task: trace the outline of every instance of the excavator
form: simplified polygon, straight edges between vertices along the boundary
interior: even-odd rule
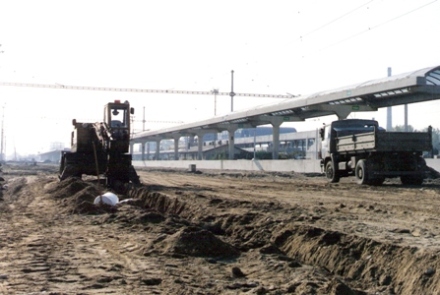
[[[108,103],[104,106],[104,122],[84,123],[78,122],[74,118],[72,122],[74,129],[71,134],[71,151],[61,151],[59,175],[60,182],[70,177],[80,177],[84,174],[98,176],[103,175],[106,180],[107,187],[116,189],[129,183],[136,185],[140,183],[139,177],[136,172],[132,164],[132,157],[129,152],[130,142],[130,115],[134,114],[134,108],[130,107],[129,101],[121,102],[119,99]]]

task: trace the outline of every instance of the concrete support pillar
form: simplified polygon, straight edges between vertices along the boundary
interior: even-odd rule
[[[227,130],[228,132],[228,140],[229,144],[228,146],[229,160],[233,160],[234,158],[234,141],[235,131],[239,128],[235,125],[231,125]]]
[[[132,156],[134,152],[134,143],[130,142],[129,148],[129,152]]]
[[[279,158],[279,154],[280,138],[280,127],[283,122],[282,118],[274,118],[271,120],[271,124],[273,128],[273,149],[272,158],[275,160]]]
[[[147,146],[147,159],[150,160],[150,142],[146,142]]]
[[[272,154],[273,159],[278,159],[279,155],[280,135],[280,127],[281,123],[277,123],[277,124],[272,123],[273,129],[273,156]]]
[[[156,148],[155,159],[158,160],[160,159],[160,144],[161,140],[159,139],[157,139],[156,142]]]
[[[144,161],[145,159],[145,148],[146,142],[142,142],[141,145],[141,160]]]
[[[203,138],[206,133],[207,132],[203,132],[199,131],[198,133],[197,131],[198,143],[198,160],[203,160]]]
[[[177,134],[173,136],[174,140],[174,158],[175,160],[179,160],[179,155],[178,151],[179,145],[180,135]]]

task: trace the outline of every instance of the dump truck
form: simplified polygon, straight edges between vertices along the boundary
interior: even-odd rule
[[[81,178],[83,174],[88,175],[95,175],[99,178],[101,174],[106,180],[106,186],[115,188],[128,183],[139,184],[139,178],[132,164],[132,157],[129,152],[130,144],[130,115],[134,114],[134,108],[130,107],[129,101],[121,102],[119,99],[108,103],[104,106],[104,122],[88,123],[77,122],[74,118],[72,122],[74,129],[71,134],[71,147],[70,151],[62,151],[60,161],[59,178],[61,182],[69,177],[77,177]]]
[[[321,168],[330,182],[339,182],[341,177],[355,176],[359,184],[376,185],[382,185],[386,178],[400,177],[402,184],[411,185],[421,185],[423,180],[430,174],[422,153],[432,151],[432,127],[428,127],[428,132],[389,132],[379,126],[378,122],[374,120],[354,119],[347,119],[332,122],[320,129],[321,142],[320,146]]]

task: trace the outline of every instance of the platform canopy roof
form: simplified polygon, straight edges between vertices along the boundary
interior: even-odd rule
[[[168,138],[176,138],[182,136],[229,130],[233,131],[239,128],[248,128],[268,124],[278,125],[284,122],[304,121],[305,119],[335,114],[341,119],[346,118],[351,112],[370,111],[375,111],[379,108],[440,99],[440,66],[421,69],[416,71],[365,82],[327,91],[320,92],[308,95],[292,97],[269,105],[259,106],[196,122],[188,123],[169,128],[138,133],[132,138],[132,143]]]

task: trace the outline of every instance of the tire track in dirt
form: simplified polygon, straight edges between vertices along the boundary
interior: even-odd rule
[[[0,290],[2,294],[16,294],[20,292],[47,292],[52,291],[76,293],[82,289],[87,290],[87,294],[119,294],[123,289],[128,295],[132,291],[136,292],[140,290],[159,291],[154,285],[157,269],[162,264],[159,260],[155,266],[152,260],[148,264],[137,259],[136,251],[141,245],[133,247],[126,243],[121,243],[121,234],[104,225],[98,226],[94,225],[93,219],[75,215],[65,215],[60,211],[58,206],[54,205],[55,200],[44,193],[44,185],[57,184],[55,179],[39,179],[28,184],[23,178],[11,181],[9,188],[13,195],[7,200],[15,213],[2,214],[1,221],[4,226],[0,230],[3,242],[0,248],[0,269],[7,270],[6,280],[0,281]],[[135,233],[136,237],[126,236],[127,240],[135,241],[140,235]]]
[[[44,184],[39,184],[40,178],[17,178],[9,182],[9,198],[7,199],[8,205],[18,214],[7,213],[6,220],[3,218],[2,234],[9,242],[0,249],[2,260],[1,268],[9,269],[7,287],[3,286],[4,290],[11,290],[10,294],[14,294],[18,290],[24,290],[45,291],[47,287],[47,283],[50,279],[52,275],[57,276],[57,272],[53,273],[51,261],[52,257],[58,252],[59,245],[53,235],[45,235],[50,232],[48,226],[56,220],[41,219],[37,213],[46,203],[42,201],[42,196],[34,194],[35,190],[27,190],[26,187],[33,187],[32,184],[36,184],[35,189],[41,189]],[[59,266],[63,265],[62,261],[56,261]]]

